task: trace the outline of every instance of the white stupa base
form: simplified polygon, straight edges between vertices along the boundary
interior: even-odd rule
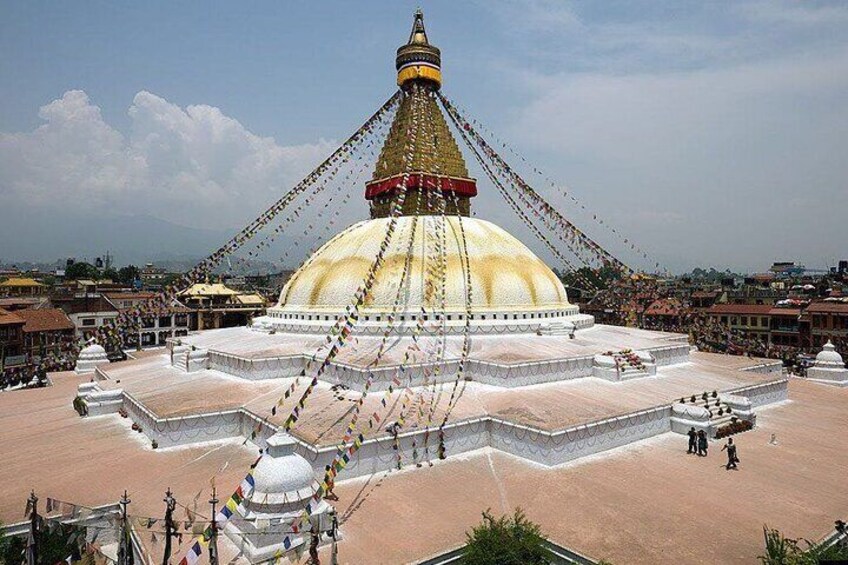
[[[446,313],[444,318],[436,318],[432,312],[423,318],[424,331],[440,332],[443,326],[445,335],[462,335],[466,330],[466,321],[469,332],[475,334],[513,334],[544,333],[553,328],[565,327],[580,330],[594,326],[594,316],[579,313],[577,305],[548,311],[516,312],[495,311],[487,312],[474,312],[467,321],[463,312]],[[254,319],[251,328],[257,331],[269,333],[274,332],[328,334],[343,313],[314,311],[300,312],[276,307],[268,309],[268,314]],[[395,335],[410,335],[419,331],[419,319],[422,315],[420,311],[399,312],[390,323],[387,312],[362,312],[353,330],[359,334],[381,335],[390,327]]]
[[[846,371],[846,374],[840,378],[813,378],[808,375],[807,380],[809,381],[836,387],[848,387],[848,371]]]

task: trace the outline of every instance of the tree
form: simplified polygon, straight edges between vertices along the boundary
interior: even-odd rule
[[[103,270],[102,275],[101,273],[101,278],[110,280],[117,281],[118,277],[118,271],[111,267],[108,268]]]
[[[462,561],[466,565],[545,565],[549,564],[543,544],[544,540],[539,526],[528,520],[521,509],[517,508],[512,517],[504,516],[496,519],[488,510],[483,512],[483,523],[473,529],[471,533],[466,533],[467,543]]]
[[[123,267],[118,271],[117,276],[117,280],[121,283],[127,285],[132,285],[140,276],[140,271],[137,266],[132,265],[128,265]]]
[[[607,288],[614,282],[621,278],[621,272],[610,266],[605,266],[598,269],[594,269],[587,267],[582,267],[574,271],[568,271],[561,276],[561,279],[566,286],[584,289],[591,292],[592,288],[585,288],[589,285],[600,291]]]
[[[765,554],[758,557],[764,565],[818,565],[819,563],[848,561],[848,546],[843,543],[838,543],[825,548],[817,545],[807,540],[802,540],[808,548],[804,549],[800,545],[801,540],[786,538],[780,531],[764,526]]]
[[[88,279],[97,279],[99,276],[99,270],[94,266],[85,262],[76,262],[65,269],[65,277],[67,280]]]
[[[20,539],[13,537],[0,535],[0,563],[6,563],[11,564],[23,562],[23,546]],[[0,523],[0,529],[2,529],[2,523]]]

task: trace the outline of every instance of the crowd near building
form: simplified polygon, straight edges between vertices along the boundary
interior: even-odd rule
[[[603,323],[688,333],[692,343],[702,350],[780,359],[790,368],[802,373],[826,343],[831,342],[841,354],[848,354],[848,261],[839,261],[837,266],[822,271],[808,270],[804,266],[789,262],[776,263],[766,272],[743,276],[698,269],[687,275],[672,277],[641,276],[637,281],[613,281],[603,290],[581,303],[581,310],[590,314]]]
[[[86,270],[71,267],[79,264],[69,260],[65,268],[45,272],[34,270],[24,271],[9,267],[0,269],[0,388],[38,382],[39,373],[59,369],[48,362],[52,358],[60,359],[69,348],[80,348],[92,339],[100,328],[115,321],[119,315],[152,299],[160,289],[177,275],[150,263],[141,269],[130,266],[131,278],[117,276],[117,271],[107,269],[102,261],[86,266]],[[232,286],[226,277],[219,277],[213,282],[196,284],[181,292],[168,315],[140,319],[137,331],[123,338],[124,352],[110,352],[110,356],[125,356],[126,352],[146,348],[164,346],[167,339],[184,336],[193,331],[244,325],[265,312],[268,293],[275,294],[287,278],[270,276],[263,279],[256,277],[233,277]],[[269,280],[276,282],[277,288],[266,288],[257,284]],[[82,272],[87,276],[76,278],[72,274]]]

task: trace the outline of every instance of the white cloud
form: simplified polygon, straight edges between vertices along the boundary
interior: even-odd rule
[[[848,133],[848,52],[841,48],[824,55],[804,56],[722,68],[670,73],[647,73],[618,76],[599,73],[568,74],[531,77],[532,95],[510,130],[512,138],[559,157],[568,164],[558,174],[567,179],[593,204],[593,208],[649,248],[664,250],[677,264],[694,255],[719,264],[749,265],[783,257],[821,264],[843,253],[847,227],[840,217],[848,202],[845,180],[848,176],[842,141]],[[679,221],[644,221],[646,210],[660,218],[675,218]],[[799,196],[813,196],[807,205],[799,204]]]
[[[103,212],[114,214],[148,214],[184,225],[207,227],[229,225],[256,214],[293,184],[332,150],[332,143],[325,141],[288,147],[278,145],[273,138],[257,136],[213,106],[193,105],[184,109],[146,91],[137,93],[129,110],[132,125],[126,136],[103,120],[100,110],[83,91],[75,90],[42,107],[38,115],[45,123],[30,133],[0,134],[0,192],[7,203],[70,211]]]

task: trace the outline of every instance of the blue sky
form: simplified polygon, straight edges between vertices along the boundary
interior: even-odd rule
[[[847,255],[848,166],[844,144],[848,130],[848,4],[840,2],[552,2],[519,0],[504,2],[421,2],[430,37],[443,51],[444,91],[574,194],[674,270],[703,264],[758,270],[781,258],[820,266]],[[415,2],[192,3],[0,2],[0,199],[0,226],[5,215],[30,214],[39,221],[77,222],[100,216],[142,214],[197,228],[236,229],[316,163],[394,91],[393,50],[406,39]],[[481,196],[477,210],[513,230],[530,245],[513,218]],[[549,197],[590,231],[598,228],[551,193]],[[246,163],[272,155],[274,167],[244,172]],[[63,248],[43,242],[45,257],[60,256]],[[3,247],[0,255],[15,259],[15,248]]]

